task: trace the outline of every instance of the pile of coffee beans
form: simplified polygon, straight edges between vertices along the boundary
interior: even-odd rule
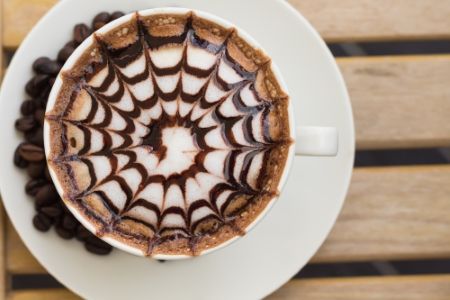
[[[40,231],[47,233],[53,226],[59,237],[68,240],[74,238],[84,243],[85,248],[92,253],[100,255],[106,255],[112,251],[112,247],[85,229],[73,216],[63,203],[56,190],[50,177],[45,158],[43,138],[43,126],[47,101],[51,89],[62,66],[78,45],[84,41],[92,32],[100,28],[109,22],[123,16],[123,12],[115,12],[111,14],[106,12],[101,12],[95,16],[90,27],[86,24],[78,24],[74,27],[72,40],[67,43],[58,53],[56,61],[46,57],[37,58],[33,63],[32,68],[35,74],[25,85],[25,90],[30,98],[23,101],[20,109],[22,116],[16,121],[15,126],[17,130],[23,133],[25,141],[18,146],[14,154],[14,163],[17,167],[25,169],[30,178],[25,187],[26,194],[33,196],[36,213],[32,221],[35,228]]]

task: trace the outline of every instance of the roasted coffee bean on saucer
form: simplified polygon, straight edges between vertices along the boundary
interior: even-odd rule
[[[33,114],[36,108],[36,103],[32,100],[26,100],[22,102],[21,109],[20,108],[22,115],[27,116]]]
[[[91,31],[89,27],[85,24],[81,23],[82,24],[78,24],[74,27],[73,34],[74,40],[79,44],[81,44],[91,33]]]
[[[42,187],[48,184],[49,182],[41,178],[39,179],[31,179],[30,182],[29,180],[25,186],[25,193],[31,196],[35,196],[40,189]]]
[[[29,162],[36,162],[43,161],[45,157],[44,150],[43,148],[30,143],[23,143],[19,146],[18,151],[19,155],[25,160]]]
[[[111,252],[112,250],[112,246],[100,239],[95,236],[91,235],[93,236],[87,238],[85,241],[85,248],[90,252],[95,253],[93,254],[105,255]]]
[[[32,178],[37,178],[35,179],[41,178],[44,172],[45,168],[45,162],[40,162],[34,163],[35,162],[31,163],[27,166],[27,171],[28,175]]]
[[[41,57],[37,59],[36,59],[33,64],[33,70],[39,74],[53,75],[57,75],[59,72],[62,66],[56,61],[51,60],[47,57]]]
[[[111,18],[110,14],[107,12],[101,12],[94,17],[92,24],[93,30],[97,30],[99,29],[109,22]]]
[[[33,218],[33,223],[34,227],[40,231],[42,231],[44,232],[49,230],[52,224],[50,218],[41,213],[37,213]]]
[[[50,205],[52,206],[46,206],[41,208],[40,210],[41,212],[49,217],[54,218],[56,218],[62,215],[62,213],[63,213],[61,208],[55,205]]]
[[[64,239],[71,239],[75,236],[75,232],[64,228],[60,226],[56,226],[55,229],[55,230],[58,235],[59,236]]]

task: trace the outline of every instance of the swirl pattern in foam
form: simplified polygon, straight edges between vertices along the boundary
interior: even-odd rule
[[[278,186],[291,144],[288,116],[288,97],[282,90],[272,71],[270,60],[262,51],[252,47],[232,28],[226,28],[191,13],[142,16],[136,13],[130,20],[105,33],[94,35],[93,43],[70,68],[64,67],[61,74],[62,84],[54,106],[47,112],[46,119],[50,129],[50,151],[48,162],[62,186],[64,202],[76,210],[95,227],[99,236],[107,236],[139,249],[146,255],[164,254],[196,255],[243,233],[278,193]]]

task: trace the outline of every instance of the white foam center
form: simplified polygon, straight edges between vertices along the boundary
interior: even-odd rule
[[[190,167],[194,162],[195,157],[199,150],[195,145],[189,129],[182,127],[169,127],[162,130],[162,140],[163,144],[166,148],[166,154],[163,160],[160,161],[153,174],[168,176],[172,174],[180,173]]]

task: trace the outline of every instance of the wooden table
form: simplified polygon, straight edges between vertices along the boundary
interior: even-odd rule
[[[355,168],[350,190],[343,211],[329,237],[311,263],[392,260],[411,260],[450,257],[450,165],[445,165]],[[349,89],[355,117],[357,150],[399,148],[450,147],[450,54],[444,55],[372,56],[344,58],[337,59]],[[450,0],[289,0],[292,4],[308,18],[327,42],[345,42],[450,39]],[[292,280],[268,298],[270,299],[442,299],[450,299],[450,275],[383,276]],[[0,287],[2,295],[9,299],[73,299],[78,298],[66,289],[14,290],[10,287],[11,278],[20,274],[46,274],[45,270],[26,249],[3,213],[1,248],[3,269]],[[2,57],[15,50],[33,25],[57,0],[2,0],[0,9],[3,25],[1,33]]]

